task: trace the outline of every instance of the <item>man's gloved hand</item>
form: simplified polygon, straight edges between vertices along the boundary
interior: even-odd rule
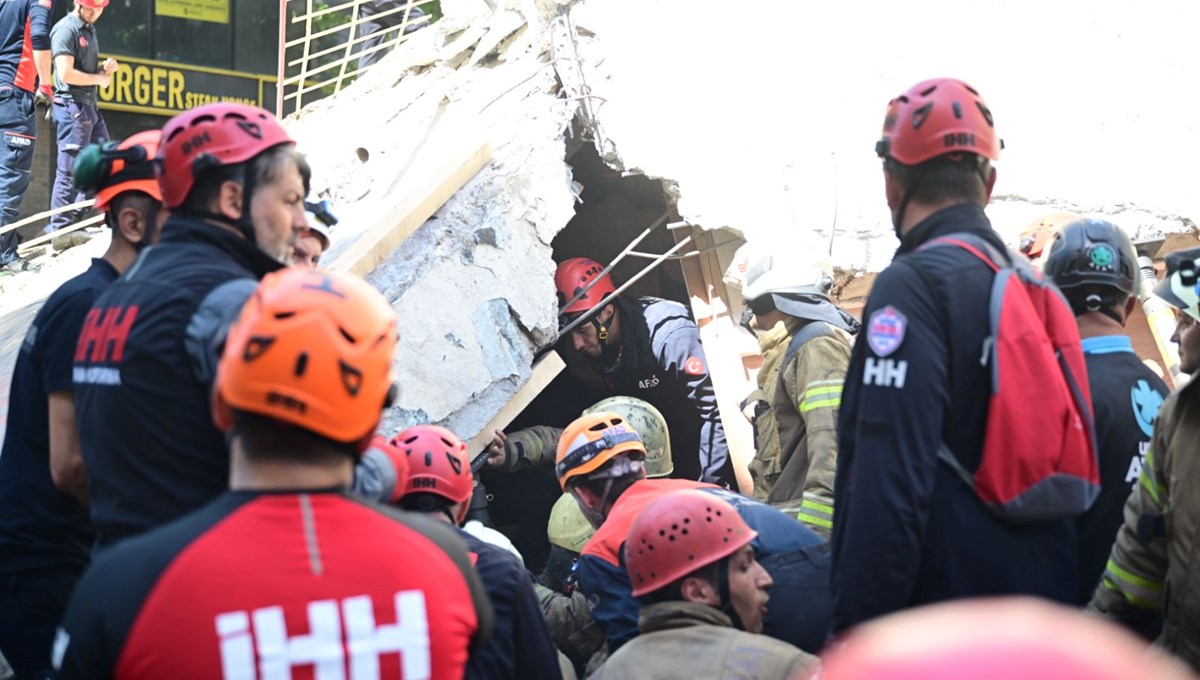
[[[52,105],[53,101],[53,89],[51,85],[47,84],[40,84],[35,95],[35,105],[48,107]]]

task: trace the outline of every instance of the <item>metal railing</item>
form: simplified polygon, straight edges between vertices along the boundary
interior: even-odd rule
[[[385,54],[407,40],[413,31],[430,23],[440,10],[438,0],[396,0],[390,3],[377,0],[283,0],[279,39],[280,46],[276,112],[281,117],[300,110],[303,106],[340,91]],[[364,6],[378,10],[369,16],[362,16]]]

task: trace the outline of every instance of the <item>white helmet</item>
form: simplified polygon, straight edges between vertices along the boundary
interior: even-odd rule
[[[1192,248],[1168,254],[1165,258],[1166,272],[1164,277],[1154,289],[1154,294],[1172,306],[1200,321],[1200,297],[1198,289],[1200,285],[1200,248]]]
[[[747,300],[754,300],[769,294],[784,294],[789,293],[828,296],[833,284],[832,268],[826,262],[808,261],[791,254],[764,254],[747,264],[742,284],[742,297]]]

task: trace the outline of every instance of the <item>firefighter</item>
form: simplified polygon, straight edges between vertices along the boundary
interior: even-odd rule
[[[981,362],[988,336],[993,270],[965,248],[921,246],[955,233],[987,250],[1005,254],[1005,246],[984,213],[997,177],[994,166],[1002,146],[990,110],[977,91],[961,81],[945,78],[921,82],[891,101],[876,152],[882,159],[886,199],[900,246],[890,266],[877,277],[864,310],[864,337],[855,344],[843,389],[838,428],[837,510],[833,535],[834,633],[875,617],[915,605],[977,595],[1028,593],[1068,603],[1076,596],[1077,549],[1073,517],[1016,525],[992,513],[958,471],[979,468],[992,391],[990,368]]]
[[[103,211],[112,236],[108,249],[89,268],[54,291],[35,316],[17,357],[10,388],[7,426],[0,462],[0,603],[0,649],[5,649],[18,677],[35,677],[49,672],[50,646],[74,584],[89,562],[95,534],[88,514],[87,479],[80,454],[71,371],[76,343],[87,312],[99,294],[128,269],[143,248],[156,241],[161,223],[161,197],[152,164],[161,133],[147,130],[119,143],[87,147],[81,154],[74,182],[81,190],[95,194],[95,206]]]
[[[585,383],[613,394],[636,396],[654,405],[666,418],[671,431],[672,447],[677,454],[675,477],[703,481],[735,489],[736,480],[699,330],[687,309],[679,303],[651,297],[616,297],[573,329],[560,342],[569,371]],[[586,258],[573,258],[558,264],[555,280],[563,327],[596,308],[616,288],[601,264]]]
[[[828,299],[833,277],[824,265],[796,263],[794,258],[768,254],[748,264],[741,293],[753,315],[752,323],[762,334],[759,339],[764,359],[758,374],[760,405],[756,407],[755,426],[756,454],[750,468],[755,480],[755,497],[794,515],[824,537],[830,536],[834,511],[833,489],[837,458],[836,426],[842,387],[851,349],[850,335],[858,332],[859,322]],[[773,425],[778,431],[774,439],[762,430]]]
[[[532,579],[520,560],[506,550],[479,539],[459,529],[465,520],[474,486],[474,480],[465,444],[449,430],[432,425],[418,425],[399,432],[389,442],[406,454],[409,469],[405,493],[398,501],[401,507],[453,525],[473,556],[473,563],[493,606],[494,614],[492,639],[469,658],[465,677],[482,679],[559,678],[558,657],[533,587]]]
[[[395,314],[387,301],[364,281],[351,275],[289,268],[265,277],[229,332],[216,377],[213,412],[216,425],[231,436],[230,490],[186,517],[120,543],[101,553],[75,592],[55,648],[59,678],[135,678],[291,676],[292,669],[321,676],[365,675],[381,678],[461,679],[469,654],[487,641],[492,610],[459,536],[444,524],[366,501],[347,493],[356,461],[369,444],[382,412],[394,396],[392,364],[397,338]]]
[[[751,543],[757,535],[732,506],[715,496],[695,489],[667,493],[644,508],[632,522],[626,540],[626,567],[633,589],[642,606],[638,619],[640,634],[609,658],[592,678],[746,678],[751,671],[754,678],[786,680],[799,677],[816,665],[816,658],[791,645],[762,635],[764,616],[769,607],[772,578],[756,559]]]
[[[1107,221],[1081,218],[1062,227],[1053,238],[1047,250],[1042,272],[1062,291],[1075,314],[1082,341],[1092,399],[1099,452],[1101,491],[1095,503],[1077,522],[1080,550],[1078,603],[1087,604],[1103,572],[1115,534],[1122,523],[1124,503],[1137,482],[1159,410],[1169,391],[1163,381],[1137,357],[1124,327],[1136,304],[1137,254],[1127,233]]]
[[[758,534],[754,541],[755,551],[775,582],[781,606],[766,618],[765,633],[814,653],[823,646],[828,618],[829,545],[804,525],[773,508],[711,484],[679,479],[645,479],[645,447],[641,437],[619,414],[600,411],[578,418],[563,431],[556,453],[556,473],[564,490],[576,500],[582,513],[597,530],[585,547],[578,563],[579,587],[594,605],[593,616],[604,627],[610,652],[614,652],[637,634],[637,606],[629,579],[622,565],[622,553],[630,524],[642,509],[667,492],[697,488],[727,501]]]
[[[1200,519],[1200,496],[1194,492],[1200,482],[1200,466],[1196,466],[1195,443],[1200,435],[1200,381],[1192,380],[1169,396],[1157,414],[1152,440],[1134,488],[1125,505],[1124,517],[1100,583],[1087,608],[1140,630],[1163,615],[1162,631],[1156,643],[1189,663],[1194,671],[1200,671],[1200,591],[1190,586],[1200,569],[1193,556],[1198,548],[1196,526]],[[1171,340],[1178,344],[1182,371],[1194,375],[1200,370],[1200,314],[1197,285],[1200,281],[1200,247],[1169,254],[1166,258],[1166,275],[1155,289],[1155,294],[1177,309],[1178,327]]]

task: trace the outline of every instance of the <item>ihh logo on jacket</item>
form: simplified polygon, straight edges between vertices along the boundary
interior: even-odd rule
[[[312,601],[307,604],[307,633],[289,637],[283,607],[277,606],[218,614],[215,620],[215,631],[218,635],[223,676],[226,680],[291,678],[293,667],[312,667],[314,677],[320,680],[376,680],[380,678],[380,661],[383,656],[398,654],[403,678],[429,679],[432,674],[430,638],[424,595],[421,591],[403,591],[395,594],[396,624],[376,625],[372,598],[364,595],[337,600]]]
[[[120,369],[112,366],[80,365],[81,364],[119,364],[123,361],[126,343],[140,308],[134,305],[127,307],[116,306],[103,309],[93,308],[87,314],[78,340],[74,358],[73,381],[78,384],[121,385]]]

